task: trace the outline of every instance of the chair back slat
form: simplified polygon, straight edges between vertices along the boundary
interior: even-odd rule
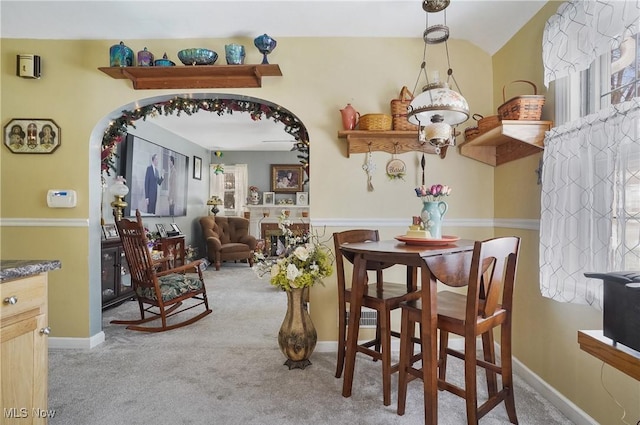
[[[126,259],[129,266],[132,281],[134,286],[134,291],[138,287],[151,287],[155,286],[156,280],[156,270],[148,246],[148,241],[139,211],[136,211],[136,221],[130,220],[124,218],[116,222]]]
[[[343,253],[340,248],[341,244],[352,243],[357,243],[371,241],[379,241],[379,234],[378,230],[362,229],[355,229],[341,232],[337,232],[333,234],[336,262],[336,269],[339,293],[342,293],[345,289],[346,285],[345,270],[345,258],[349,263],[353,264],[354,258],[353,254],[349,253]],[[368,263],[366,268],[369,270],[380,270],[380,267],[376,267],[375,265]]]

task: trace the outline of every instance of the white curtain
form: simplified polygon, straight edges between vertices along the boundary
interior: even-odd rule
[[[540,235],[540,282],[542,295],[558,301],[590,305],[602,309],[602,281],[585,277],[584,272],[607,272],[627,269],[630,257],[637,263],[640,222],[640,184],[640,98],[635,98],[631,101],[614,106],[585,118],[551,130],[546,136],[543,160]]]
[[[545,27],[543,41],[544,83],[548,88],[549,82],[579,71],[587,69],[594,60],[603,54],[619,46],[625,37],[638,32],[640,13],[640,0],[623,0],[607,1],[585,0],[572,0],[562,4],[555,15],[548,19]]]

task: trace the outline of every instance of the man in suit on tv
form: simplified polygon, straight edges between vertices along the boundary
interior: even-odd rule
[[[153,154],[151,158],[151,164],[147,168],[145,178],[145,183],[144,187],[145,193],[145,200],[147,207],[147,213],[155,214],[156,208],[158,186],[160,186],[164,179],[160,174],[158,167],[158,161],[157,154]]]

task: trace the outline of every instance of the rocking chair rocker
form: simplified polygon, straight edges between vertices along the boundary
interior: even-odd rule
[[[141,218],[140,212],[136,210],[136,221],[124,219],[115,220],[131,274],[132,285],[140,308],[141,320],[111,320],[112,324],[127,324],[127,329],[151,332],[161,332],[181,327],[196,322],[212,312],[209,308],[206,290],[200,265],[202,261],[197,260],[176,268],[168,268],[168,258],[153,260],[149,249],[144,227]],[[176,323],[168,324],[166,319],[177,314],[196,307],[204,305],[205,311],[188,319]],[[161,326],[139,326],[157,319],[161,320]],[[183,302],[189,300],[197,300],[183,306]],[[145,313],[152,315],[145,318]]]

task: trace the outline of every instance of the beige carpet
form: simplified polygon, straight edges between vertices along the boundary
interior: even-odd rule
[[[50,350],[49,408],[56,412],[49,425],[144,425],[211,424],[221,425],[378,424],[423,424],[423,406],[420,381],[410,382],[406,413],[403,417],[396,414],[397,375],[392,380],[392,406],[383,406],[382,398],[380,364],[358,356],[352,398],[341,396],[342,380],[334,377],[336,353],[313,352],[312,367],[290,370],[283,365],[285,359],[278,347],[277,334],[286,310],[286,295],[256,277],[246,264],[224,264],[220,271],[206,270],[206,279],[212,314],[190,326],[159,334],[152,334],[129,331],[122,326],[108,324],[112,318],[134,318],[137,314],[137,303],[129,302],[104,312],[104,327],[106,342],[91,350]],[[517,376],[515,382],[517,410],[520,424],[571,424],[562,414]],[[457,425],[466,423],[464,401],[446,392],[439,392],[439,424]],[[482,425],[509,424],[504,406],[499,406],[480,421]],[[457,361],[451,360],[451,369],[461,381],[460,366]]]

